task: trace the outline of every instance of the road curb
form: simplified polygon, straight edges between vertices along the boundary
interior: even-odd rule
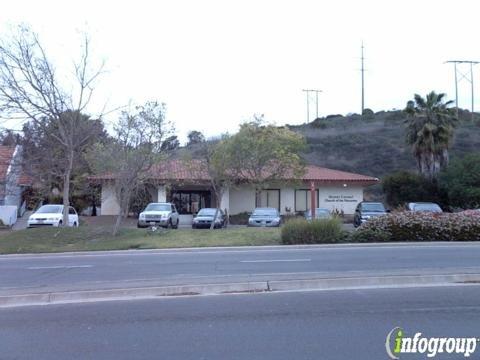
[[[6,308],[37,305],[62,304],[120,300],[149,299],[161,297],[204,295],[212,295],[290,291],[367,289],[378,288],[438,286],[469,284],[480,283],[480,274],[437,274],[433,275],[395,275],[391,276],[328,278],[293,280],[276,280],[249,282],[168,286],[135,288],[124,288],[100,290],[67,291],[9,295],[0,296],[0,308]]]
[[[232,293],[253,293],[257,292],[268,291],[268,283],[265,281],[256,282],[221,284],[182,285],[174,286],[151,287],[135,288],[126,288],[99,290],[67,291],[45,293],[27,294],[23,294],[0,296],[0,308],[36,305],[61,304],[87,302],[140,299],[174,296],[209,295]]]
[[[180,253],[214,251],[245,251],[292,250],[325,249],[362,248],[380,248],[403,247],[453,247],[457,246],[480,247],[480,242],[470,241],[435,241],[427,242],[393,242],[371,243],[343,243],[321,244],[283,245],[266,245],[224,246],[188,247],[182,248],[178,247],[164,248],[116,250],[69,251],[65,252],[24,253],[0,254],[0,259],[31,257],[46,257],[67,256],[72,257],[76,256],[105,255],[113,254],[118,255],[168,253]]]
[[[399,275],[371,277],[356,277],[334,278],[312,279],[305,279],[293,281],[291,280],[285,280],[269,281],[269,287],[270,291],[316,290],[354,289],[369,288],[407,287],[418,286],[438,286],[452,284],[469,284],[480,283],[480,274],[435,274],[433,275]]]

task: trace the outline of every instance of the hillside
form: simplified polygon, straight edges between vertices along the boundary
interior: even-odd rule
[[[397,170],[403,169],[416,170],[416,165],[410,149],[405,143],[405,115],[400,111],[378,112],[368,117],[363,117],[358,115],[346,116],[330,116],[318,119],[308,124],[297,126],[290,126],[291,130],[301,133],[306,137],[309,148],[305,155],[306,162],[313,164],[347,171],[356,172],[381,178],[384,175]],[[476,118],[472,122],[470,112],[461,111],[459,115],[461,121],[456,129],[454,142],[450,152],[451,157],[460,157],[470,152],[480,151],[480,114],[475,114]]]

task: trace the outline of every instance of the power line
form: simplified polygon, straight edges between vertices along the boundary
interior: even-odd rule
[[[309,118],[310,120],[310,94],[311,92],[315,93],[316,114],[316,118],[318,118],[319,113],[318,112],[318,94],[323,91],[322,90],[314,89],[302,89],[302,91],[306,93],[307,115],[307,123],[311,122],[310,121]]]
[[[364,65],[364,45],[362,40],[361,49],[361,115],[363,115],[365,107],[365,95],[364,78],[364,74],[365,70]]]
[[[455,100],[457,116],[458,118],[458,112],[459,108],[458,103],[458,83],[463,80],[465,80],[469,82],[471,86],[471,115],[473,120],[474,114],[474,81],[473,66],[480,63],[479,61],[463,60],[449,60],[444,63],[454,63],[455,83]],[[464,72],[464,70],[458,69],[465,64],[469,65],[469,71]]]

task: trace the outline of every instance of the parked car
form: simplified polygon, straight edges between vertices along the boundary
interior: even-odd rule
[[[441,213],[443,212],[441,208],[438,204],[434,203],[426,202],[413,202],[407,204],[407,209],[408,211],[417,212],[426,212]]]
[[[315,219],[330,219],[333,217],[329,209],[323,208],[316,208],[315,211]],[[312,219],[312,215],[311,210],[307,210],[304,215],[306,220],[309,221],[313,220]]]
[[[193,219],[192,228],[210,228],[215,216],[217,209],[213,208],[202,208]],[[222,210],[218,208],[218,213],[214,224],[214,228],[222,228],[226,226],[226,218]]]
[[[249,217],[248,224],[249,227],[276,227],[280,226],[281,218],[279,212],[276,208],[256,208]]]
[[[145,228],[151,226],[161,226],[166,228],[170,227],[174,229],[178,229],[179,219],[179,215],[174,204],[170,203],[151,203],[147,205],[144,211],[139,214],[137,226],[139,228]]]
[[[355,210],[354,219],[353,223],[355,227],[359,226],[372,218],[382,216],[388,213],[383,204],[379,202],[360,202],[357,206]]]
[[[64,205],[56,205],[50,204],[41,206],[37,211],[30,216],[27,222],[27,228],[48,226],[52,226],[57,227],[63,225],[63,213]],[[76,211],[73,207],[69,207],[69,216],[68,214],[69,221],[68,226],[73,227],[79,227],[79,220],[78,215]]]

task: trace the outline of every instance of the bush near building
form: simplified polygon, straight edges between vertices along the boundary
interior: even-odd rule
[[[415,201],[416,202],[434,202],[438,203],[444,207],[447,205],[445,195],[440,189],[436,181],[432,181],[419,174],[408,171],[398,171],[384,177],[382,181],[382,188],[386,198],[386,202],[393,207],[403,206],[406,203]]]
[[[308,221],[304,219],[291,219],[284,224],[281,230],[281,242],[286,245],[301,244],[311,244],[334,243],[343,241],[346,237],[345,233],[342,229],[342,221],[336,218],[331,219]]]
[[[471,209],[480,208],[480,153],[476,153],[474,154],[470,154],[461,159],[453,159],[450,163],[447,169],[440,174],[439,181],[441,187],[448,197],[449,205],[454,208]]]
[[[480,212],[444,213],[440,214],[426,213],[398,212],[370,220],[362,225],[352,236],[350,240],[359,242],[408,241],[480,241]]]

